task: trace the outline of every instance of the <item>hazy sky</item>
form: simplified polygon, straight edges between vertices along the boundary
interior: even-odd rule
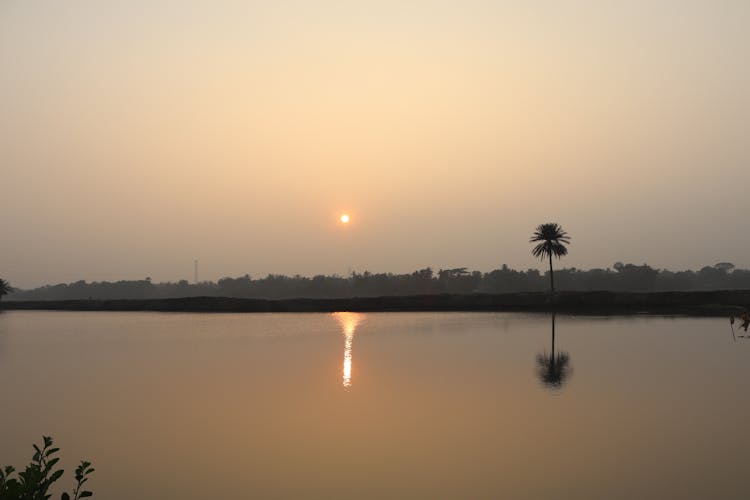
[[[346,273],[349,269],[404,272],[427,266],[490,270],[506,263],[517,268],[540,267],[530,254],[529,235],[539,222],[558,221],[573,238],[563,265],[590,268],[624,261],[673,268],[694,268],[726,260],[750,268],[750,3],[746,1],[373,1],[68,1],[1,0],[0,5],[0,189],[2,193],[0,275],[20,287],[75,280],[192,279],[193,258],[199,259],[202,280],[238,275]],[[337,215],[346,211],[353,217],[347,228],[337,224]]]

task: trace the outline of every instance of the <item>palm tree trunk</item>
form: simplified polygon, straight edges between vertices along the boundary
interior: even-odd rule
[[[552,359],[555,360],[555,315],[553,312],[552,317],[552,350],[551,348]]]
[[[554,292],[554,283],[552,259],[552,255],[550,252],[549,257],[550,272],[551,290],[552,295]]]

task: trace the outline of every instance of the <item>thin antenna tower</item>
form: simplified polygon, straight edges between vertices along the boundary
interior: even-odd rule
[[[194,260],[194,283],[197,284],[198,284],[198,259]]]

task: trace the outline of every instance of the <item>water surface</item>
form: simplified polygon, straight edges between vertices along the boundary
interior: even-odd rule
[[[97,470],[90,485],[102,499],[309,498],[574,498],[579,499],[746,498],[745,464],[750,444],[747,427],[750,417],[750,339],[733,338],[728,321],[717,319],[625,317],[603,318],[556,316],[554,358],[550,315],[475,313],[195,314],[12,311],[0,313],[0,463],[21,465],[43,433],[53,435],[62,451],[67,481],[78,458],[93,460]]]

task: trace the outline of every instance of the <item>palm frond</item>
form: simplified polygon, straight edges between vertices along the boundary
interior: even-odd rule
[[[565,255],[567,255],[568,251],[566,247],[562,244],[558,242],[552,242],[550,245],[550,252],[555,256],[559,258]]]
[[[535,246],[532,250],[532,255],[541,259],[543,259],[547,257],[549,253],[549,246],[547,242],[543,242]]]

